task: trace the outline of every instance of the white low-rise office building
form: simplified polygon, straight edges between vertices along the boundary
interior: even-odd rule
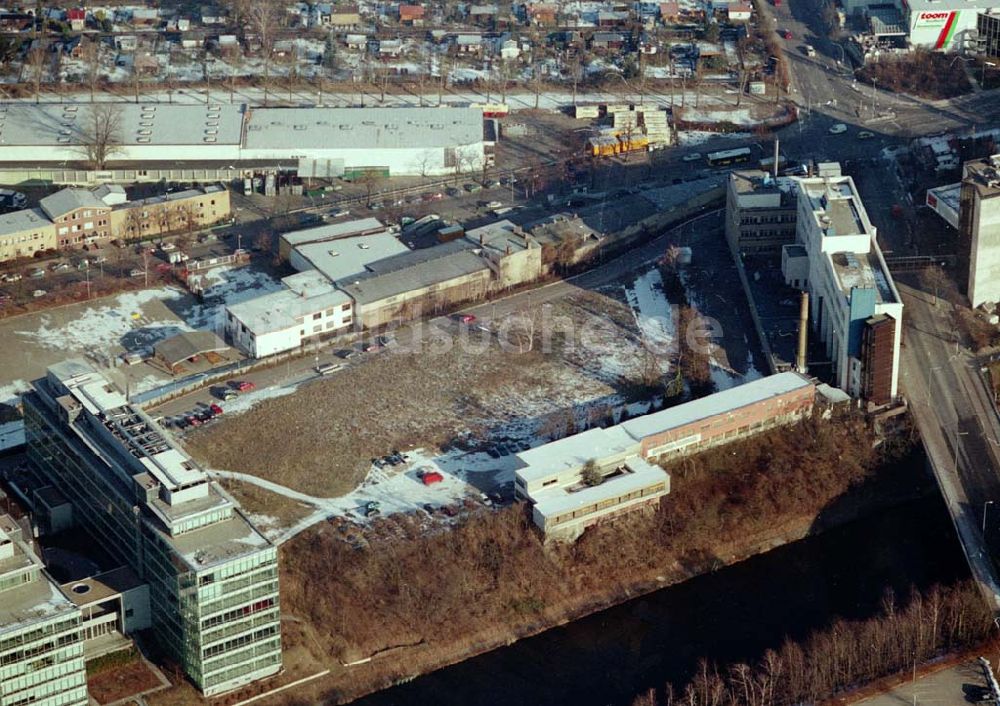
[[[345,293],[337,289],[319,272],[307,271],[282,279],[286,289],[226,307],[225,330],[228,339],[250,357],[259,358],[299,348],[306,342],[349,329],[353,322],[353,306],[351,298]]]

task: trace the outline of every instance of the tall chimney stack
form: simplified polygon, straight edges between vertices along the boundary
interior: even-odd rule
[[[779,140],[775,137],[774,148],[774,154],[773,177],[777,180],[779,169]]]
[[[798,343],[796,359],[796,370],[804,375],[807,371],[807,354],[808,332],[809,300],[809,295],[807,291],[801,292]]]

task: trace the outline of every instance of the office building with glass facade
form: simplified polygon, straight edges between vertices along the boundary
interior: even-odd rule
[[[281,670],[277,548],[242,515],[235,501],[196,464],[146,413],[130,404],[106,377],[82,360],[71,360],[52,366],[24,398],[29,463],[37,486],[53,486],[72,503],[73,522],[82,527],[105,552],[130,567],[148,585],[153,630],[161,644],[205,695],[218,695]]]
[[[0,517],[0,706],[84,706],[88,703],[80,611],[60,590],[57,584],[44,572],[42,562],[24,537],[21,528],[6,514]]]

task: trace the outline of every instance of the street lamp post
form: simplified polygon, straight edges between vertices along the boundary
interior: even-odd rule
[[[872,99],[872,104],[873,106],[872,111],[872,115],[873,119],[877,116],[877,99],[876,82],[876,78],[873,74],[872,81],[873,86]]]
[[[983,505],[982,530],[983,537],[985,538],[986,530],[987,509],[994,501],[990,500],[986,500]]]
[[[982,75],[980,83],[981,87],[985,83],[985,79],[986,71],[987,67],[995,67],[998,65],[993,62],[984,61],[982,71]]]

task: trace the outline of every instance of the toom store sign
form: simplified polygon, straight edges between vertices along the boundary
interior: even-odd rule
[[[941,49],[946,47],[950,44],[956,28],[960,11],[932,11],[928,12],[919,12],[912,30],[932,31],[937,30],[933,45],[933,49]]]

